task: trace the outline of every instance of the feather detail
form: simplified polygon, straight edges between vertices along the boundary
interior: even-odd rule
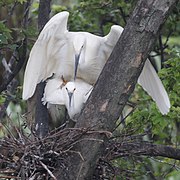
[[[138,79],[138,82],[143,88],[152,98],[156,103],[160,111],[163,115],[168,113],[170,108],[170,103],[168,95],[161,81],[152,65],[148,59],[147,59],[145,63],[144,67]]]

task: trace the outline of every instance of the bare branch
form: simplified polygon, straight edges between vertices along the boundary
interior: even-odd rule
[[[19,49],[16,49],[14,53],[16,54],[19,53],[19,57],[17,57],[18,61],[14,68],[10,70],[13,72],[11,73],[8,71],[6,71],[6,75],[5,75],[7,78],[3,80],[3,82],[0,87],[0,93],[5,90],[6,90],[6,89],[8,85],[19,72],[21,69],[25,61],[26,57],[27,41],[26,37],[25,36],[24,41],[23,39],[21,43],[18,48]],[[29,9],[31,2],[32,1],[28,0],[24,5],[24,10],[25,14],[24,12],[23,23],[23,28],[26,28],[27,26],[28,21],[28,17]],[[12,58],[14,58],[13,56]],[[14,62],[15,64],[15,61]]]
[[[112,142],[108,144],[108,152],[110,152],[106,158],[109,160],[115,159],[119,157],[131,156],[135,155],[137,156],[144,155],[154,157],[158,156],[170,158],[178,160],[180,160],[180,149],[179,149],[164,145],[160,145],[154,144],[148,142],[142,141],[138,142],[140,141],[124,142]]]

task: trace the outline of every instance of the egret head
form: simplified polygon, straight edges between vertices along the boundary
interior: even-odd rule
[[[78,66],[79,62],[80,64],[80,59],[83,59],[79,57],[81,57],[81,55],[82,51],[85,45],[86,38],[85,37],[85,36],[78,34],[80,35],[76,35],[73,41],[73,45],[75,52],[75,62],[74,77],[74,81],[76,78]]]
[[[75,89],[76,91],[75,83],[73,82],[68,82],[65,87],[68,95],[68,105],[69,109],[71,109],[73,105],[72,104],[72,100],[74,93]]]

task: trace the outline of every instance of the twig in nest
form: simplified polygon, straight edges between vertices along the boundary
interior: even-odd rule
[[[57,179],[53,174],[48,168],[42,161],[39,161],[39,162],[43,167],[43,168],[47,170],[48,174],[55,180],[57,180]]]

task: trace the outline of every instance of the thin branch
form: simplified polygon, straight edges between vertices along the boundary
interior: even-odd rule
[[[0,122],[5,115],[6,111],[6,110],[8,106],[10,101],[12,101],[13,98],[11,94],[15,94],[14,93],[18,85],[18,81],[14,79],[10,82],[10,83],[7,88],[8,93],[4,95],[6,95],[6,97],[5,102],[1,105],[0,112]]]
[[[13,54],[19,52],[18,62],[17,63],[14,68],[15,69],[11,69],[12,73],[11,73],[7,71],[6,74],[7,79],[3,81],[3,82],[0,87],[0,93],[5,90],[6,90],[8,85],[19,72],[21,69],[25,61],[26,57],[27,42],[27,38],[25,37],[21,42],[21,43],[18,48],[17,48]],[[28,19],[29,9],[31,4],[31,0],[30,0],[26,2],[24,6],[24,10],[25,14],[24,12],[23,23],[23,28],[26,28],[27,27]],[[21,54],[20,52],[21,50]],[[12,58],[14,58],[13,56]]]
[[[162,41],[162,37],[160,33],[158,38],[159,40],[160,51],[161,59],[162,64],[164,61],[164,46]]]
[[[45,168],[46,170],[51,177],[55,180],[57,180],[57,179],[49,169],[42,161],[39,161],[39,163],[43,166],[44,170]]]
[[[107,158],[113,160],[111,159],[115,159],[119,157],[122,157],[136,155],[140,156],[141,155],[152,156],[154,157],[159,156],[173,159],[180,160],[180,149],[179,149],[164,145],[158,145],[147,142],[141,141],[143,142],[132,141],[134,142],[111,142],[108,146],[111,152],[108,156]]]
[[[121,16],[123,19],[123,20],[125,23],[126,25],[127,21],[126,18],[128,17],[125,13],[122,7],[118,7],[118,8],[120,11]]]

